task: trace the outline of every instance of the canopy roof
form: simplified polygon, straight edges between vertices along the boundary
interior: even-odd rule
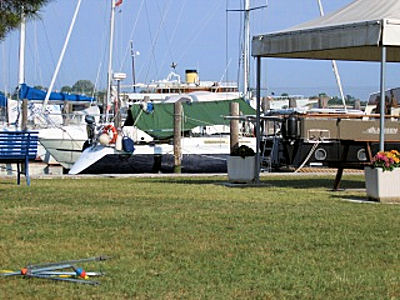
[[[339,10],[314,20],[280,31],[263,35],[254,36],[252,43],[252,56],[321,59],[327,59],[369,61],[381,61],[381,56],[380,46],[387,46],[387,61],[394,62],[400,62],[400,49],[395,48],[400,46],[400,0],[356,0]]]

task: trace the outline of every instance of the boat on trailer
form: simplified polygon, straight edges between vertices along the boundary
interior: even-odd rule
[[[285,169],[294,170],[307,166],[317,166],[335,168],[342,166],[348,168],[361,169],[372,161],[373,154],[379,151],[379,138],[380,130],[378,114],[367,114],[362,111],[356,110],[326,109],[312,109],[307,111],[291,110],[266,112],[261,118],[264,125],[264,133],[261,152],[265,166],[273,170],[280,170]],[[386,115],[385,128],[385,149],[400,149],[400,127],[398,109],[393,107],[392,114]]]

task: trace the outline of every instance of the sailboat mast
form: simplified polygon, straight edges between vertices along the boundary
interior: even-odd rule
[[[51,93],[53,88],[61,66],[67,47],[74,27],[81,3],[82,0],[78,0],[74,13],[65,41],[59,58],[57,63],[56,68],[52,77],[51,82],[46,94],[42,107],[42,113],[46,112],[46,107],[50,98]]]
[[[18,81],[18,87],[19,89],[24,82],[25,84],[25,61],[26,29],[26,18],[24,10],[24,6],[21,6],[21,20],[19,34],[20,32],[19,39],[19,60]],[[18,105],[17,106],[17,115],[16,126],[18,126],[21,110],[21,104],[19,95],[19,91],[17,94]]]
[[[111,11],[110,26],[110,30],[109,51],[108,69],[107,76],[107,85],[106,96],[105,119],[107,123],[109,117],[109,113],[108,108],[110,104],[111,93],[112,73],[112,69],[113,47],[114,34],[115,16],[115,11],[116,5],[115,0],[111,0]]]
[[[244,51],[243,55],[244,59],[243,66],[243,71],[244,81],[243,83],[244,97],[247,98],[249,97],[249,93],[250,77],[249,79],[250,70],[249,72],[250,66],[250,0],[245,0],[244,17]]]
[[[346,112],[347,108],[344,94],[340,76],[338,69],[337,64],[335,60],[333,60],[331,61],[332,65],[332,68],[335,75],[336,80],[339,90],[342,101],[345,110]],[[324,16],[324,11],[321,0],[317,0],[318,2],[320,12],[320,16]]]
[[[20,30],[19,51],[19,65],[18,80],[18,84],[20,85],[24,83],[25,83],[25,54],[26,34],[26,19],[23,5],[21,8],[21,17]]]

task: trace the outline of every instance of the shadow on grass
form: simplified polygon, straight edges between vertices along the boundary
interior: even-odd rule
[[[333,187],[334,179],[324,178],[314,178],[280,178],[262,179],[260,188],[265,187],[286,187],[302,189],[307,188],[325,188],[331,190]],[[153,182],[161,183],[184,184],[194,184],[192,185],[200,184],[215,184],[220,185],[227,181],[227,179],[221,178],[220,179],[216,178],[212,179],[208,178],[203,179],[195,178],[178,178],[170,179],[172,178],[164,179],[159,178],[157,179],[152,179]],[[341,180],[340,189],[356,189],[365,188],[365,183],[361,181],[346,179]],[[249,188],[253,188],[256,186],[252,185],[247,187]],[[241,186],[241,188],[247,188],[246,186]]]
[[[280,187],[303,188],[323,188],[332,189],[334,184],[334,179],[318,178],[303,178],[301,179],[280,179],[264,180],[261,182],[270,184],[271,186]],[[356,180],[343,179],[340,184],[340,189],[352,189],[357,188],[357,189],[365,187],[365,182]]]
[[[0,186],[5,185],[14,185],[18,187],[18,185],[16,181],[16,180],[11,181],[11,180],[7,181],[0,181]],[[22,183],[22,180],[21,181]]]

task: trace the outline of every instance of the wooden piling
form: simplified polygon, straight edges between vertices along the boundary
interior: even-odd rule
[[[321,95],[319,98],[319,108],[327,108],[328,106],[329,97],[324,95]]]
[[[25,98],[22,102],[22,112],[21,129],[23,130],[27,130],[28,116],[28,100],[26,99]]]
[[[271,105],[270,98],[268,97],[263,97],[261,100],[261,109],[263,113],[265,113],[270,110]],[[263,120],[262,122],[261,120],[261,125],[262,131],[260,131],[264,134],[269,134],[270,126],[270,124],[271,122]]]
[[[262,110],[264,113],[269,110],[270,110],[270,101],[269,97],[263,97],[261,100]]]
[[[354,105],[354,109],[361,110],[361,102],[358,98],[356,101],[355,99]]]
[[[63,124],[65,125],[69,125],[70,123],[71,118],[72,106],[68,101],[64,101],[63,114]]]
[[[181,134],[182,112],[182,103],[178,101],[174,103],[174,173],[181,173],[181,161],[182,157],[181,148]]]
[[[289,108],[296,108],[297,106],[297,102],[295,98],[289,98]]]
[[[238,146],[239,142],[239,121],[237,120],[232,120],[234,119],[230,120],[230,150],[232,154],[232,152],[235,146]],[[230,105],[230,115],[233,116],[239,116],[239,103],[233,102]]]

